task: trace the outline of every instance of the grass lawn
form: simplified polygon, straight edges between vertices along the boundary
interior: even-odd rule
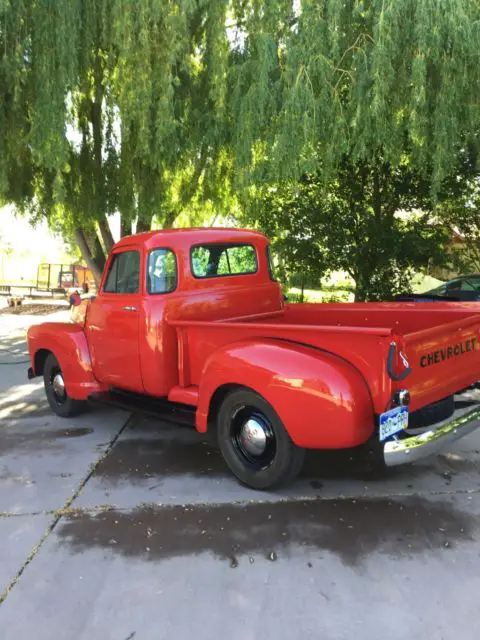
[[[341,302],[346,302],[353,301],[354,295],[352,292],[339,290],[335,291],[329,290],[325,291],[320,290],[304,289],[304,302],[317,303],[326,302],[330,301],[333,297],[337,299]],[[288,294],[295,299],[301,295],[301,290],[297,288],[292,288],[288,290]]]
[[[304,302],[316,303],[327,302],[334,298],[342,302],[354,302],[354,293],[340,288],[337,290],[328,290],[304,289]],[[433,277],[419,273],[415,275],[412,281],[412,288],[414,293],[421,293],[432,289],[442,284],[442,281]],[[289,288],[288,293],[293,301],[298,299],[302,291],[298,288]]]

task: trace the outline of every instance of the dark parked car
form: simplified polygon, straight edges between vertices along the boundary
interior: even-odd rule
[[[459,277],[442,284],[434,289],[427,292],[427,295],[432,295],[445,297],[451,297],[461,301],[476,301],[480,300],[480,274],[474,274]]]
[[[480,274],[473,274],[471,275],[461,276],[444,283],[440,286],[426,292],[415,294],[404,294],[395,298],[396,301],[449,301],[480,301]]]

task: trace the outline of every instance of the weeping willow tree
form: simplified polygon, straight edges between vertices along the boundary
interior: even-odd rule
[[[281,0],[266,3],[252,2],[247,13],[242,6],[236,19],[243,36],[230,72],[232,108],[237,125],[232,136],[237,166],[248,171],[235,173],[249,189],[245,217],[273,235],[286,263],[292,257],[304,275],[339,268],[353,275],[358,299],[383,297],[397,288],[408,289],[412,268],[427,267],[433,259],[440,260],[446,225],[445,202],[453,202],[456,214],[463,209],[469,184],[479,182],[478,146],[480,129],[480,3],[466,0],[305,0],[295,3]],[[402,223],[395,215],[397,208],[423,208],[422,225]]]
[[[149,228],[154,218],[159,226],[169,226],[189,211],[201,211],[206,201],[213,207],[230,195],[232,183],[238,189],[261,180],[278,181],[318,169],[319,154],[324,178],[332,177],[346,155],[354,162],[397,165],[407,157],[416,167],[427,172],[433,194],[445,175],[453,172],[458,146],[476,158],[480,115],[478,91],[480,84],[480,2],[474,0],[83,0],[0,0],[0,201],[15,203],[35,217],[45,216],[75,240],[97,274],[112,243],[108,217],[119,210],[124,234],[130,231],[134,220],[139,230]]]
[[[225,24],[227,5],[219,0],[166,2],[162,0],[0,0],[0,201],[15,203],[34,217],[47,217],[51,224],[75,239],[97,277],[113,241],[108,219],[114,212],[120,211],[122,233],[130,233],[135,220],[137,231],[149,229],[154,218],[158,226],[172,226],[188,204],[194,213],[205,199],[211,201],[225,196],[224,173],[229,161],[219,146],[225,103],[228,48]]]
[[[234,119],[236,123],[233,139],[237,162],[250,170],[247,177],[274,179],[291,178],[317,169],[316,159],[320,153],[325,177],[333,174],[345,156],[353,162],[374,163],[380,160],[397,167],[408,153],[412,163],[428,172],[433,192],[438,189],[442,179],[454,171],[458,148],[466,145],[477,156],[477,137],[480,130],[480,2],[468,0],[273,0],[267,2],[255,1],[248,3],[236,2],[237,22],[245,38],[231,71]]]

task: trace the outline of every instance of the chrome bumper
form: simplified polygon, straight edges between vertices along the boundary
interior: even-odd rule
[[[387,466],[396,466],[413,462],[438,453],[448,444],[472,432],[480,426],[480,403],[475,406],[456,411],[451,418],[432,426],[419,435],[414,435],[401,439],[395,439],[385,443],[383,451],[384,461]]]

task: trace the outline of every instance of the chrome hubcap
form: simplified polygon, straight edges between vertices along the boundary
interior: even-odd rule
[[[263,425],[254,418],[250,418],[240,429],[240,440],[246,452],[254,456],[261,456],[265,451],[267,443],[267,435]]]
[[[63,377],[61,373],[57,373],[54,377],[52,381],[52,384],[53,390],[56,396],[61,398],[61,397],[65,396],[65,386]]]

